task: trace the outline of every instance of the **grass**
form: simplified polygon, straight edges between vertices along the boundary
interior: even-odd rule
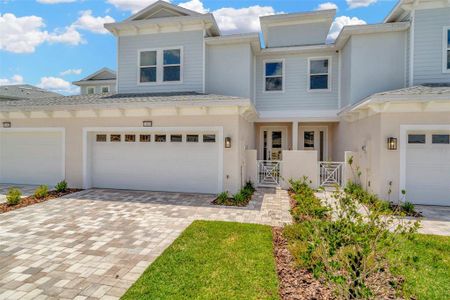
[[[416,299],[450,299],[450,237],[429,235],[416,234],[412,240],[404,238],[399,238],[397,247],[390,252],[390,259],[395,260],[400,260],[398,268],[392,270],[394,274],[402,276],[405,280],[403,287],[404,296],[415,296]]]
[[[278,299],[278,282],[273,254],[272,233],[270,226],[224,222],[195,221],[188,227],[160,257],[156,259],[126,293],[121,299]]]

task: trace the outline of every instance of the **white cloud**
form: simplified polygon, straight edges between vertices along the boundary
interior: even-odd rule
[[[0,78],[0,85],[5,85],[18,84],[22,84],[23,82],[23,77],[20,75],[16,75],[18,74],[14,75],[10,78]]]
[[[336,9],[337,11],[338,7],[335,3],[331,2],[327,2],[319,4],[317,8],[315,9],[318,10],[325,10]]]
[[[346,0],[346,2],[350,9],[362,7],[367,7],[377,2],[379,0]]]
[[[184,8],[195,11],[201,13],[206,13],[210,10],[208,9],[206,9],[203,4],[200,0],[192,0],[190,1],[178,4],[178,5]]]
[[[104,28],[103,24],[107,23],[112,23],[116,21],[110,16],[100,17],[96,17],[92,15],[92,11],[91,10],[81,11],[81,15],[72,25],[73,28],[82,29],[90,31],[96,33],[105,34],[109,32]]]
[[[135,13],[144,8],[157,1],[158,0],[107,0],[107,2],[113,5],[117,8],[121,10],[131,11],[131,12]]]
[[[45,4],[52,4],[65,3],[69,3],[77,1],[75,0],[37,0],[38,3]]]
[[[343,27],[349,25],[360,25],[367,24],[365,21],[356,17],[340,16],[335,19],[331,26],[330,31],[327,38],[327,41],[330,42],[334,41],[338,36]]]
[[[266,15],[272,15],[276,13],[273,7],[267,6],[261,6],[258,5],[245,8],[221,8],[217,10],[213,11],[213,13],[220,29],[225,33],[252,32],[257,32],[260,30],[260,26],[259,17]]]
[[[60,76],[73,75],[80,75],[82,73],[82,69],[70,69],[66,70],[60,73]]]
[[[70,27],[50,33],[44,30],[45,25],[41,17],[33,16],[16,17],[14,14],[8,13],[1,15],[0,13],[0,50],[3,50],[16,53],[30,53],[34,52],[36,47],[45,42],[56,43],[64,43],[73,45],[77,45],[83,42],[81,35],[74,28]]]
[[[79,92],[79,88],[75,86],[74,86],[69,82],[64,80],[64,79],[56,77],[41,77],[40,82],[37,86],[43,89],[45,89],[51,91],[68,95],[71,94],[75,94]]]

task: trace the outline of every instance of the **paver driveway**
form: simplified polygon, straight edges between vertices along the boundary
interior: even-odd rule
[[[72,299],[99,298],[110,299],[119,298],[157,256],[195,219],[236,221],[278,225],[290,222],[288,194],[284,191],[259,190],[248,208],[228,208],[214,206],[210,204],[214,197],[210,195],[105,190],[89,190],[13,211],[0,215],[0,299],[26,299],[67,298]]]

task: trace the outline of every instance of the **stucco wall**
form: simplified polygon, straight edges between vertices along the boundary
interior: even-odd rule
[[[240,141],[239,136],[239,124],[244,125],[246,120],[239,120],[240,116],[235,115],[231,116],[184,116],[174,117],[172,116],[144,118],[140,117],[100,118],[67,118],[19,119],[7,120],[12,122],[12,127],[16,128],[21,127],[61,127],[65,128],[65,136],[66,178],[70,186],[75,187],[82,187],[83,183],[83,165],[82,160],[83,146],[82,131],[84,127],[142,127],[142,120],[152,119],[153,123],[153,127],[207,127],[218,126],[223,127],[224,137],[230,136],[234,142],[231,148],[224,150],[224,167],[223,171],[224,185],[224,189],[234,193],[240,188],[241,176],[241,163],[245,154],[241,151],[244,147]],[[39,170],[27,170],[31,172],[39,172]]]
[[[390,199],[394,201],[398,199],[399,192],[400,172],[400,125],[431,125],[450,124],[450,113],[442,112],[444,113],[385,113],[379,114],[353,122],[341,121],[336,127],[334,142],[334,155],[343,159],[344,151],[352,151],[358,154],[359,166],[363,172],[362,179],[362,184],[373,192],[386,199],[388,198],[388,184],[392,180],[392,193]],[[388,137],[396,137],[398,140],[398,150],[388,150],[386,145]],[[364,144],[366,147],[366,151],[361,150]]]

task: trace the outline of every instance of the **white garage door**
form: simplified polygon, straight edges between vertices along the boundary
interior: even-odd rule
[[[154,133],[95,133],[90,136],[92,150],[90,162],[91,168],[92,187],[107,188],[184,192],[217,193],[219,189],[219,147],[218,136],[215,132],[207,133],[199,133],[195,132],[189,133],[166,132]]]
[[[406,183],[407,199],[412,202],[418,204],[441,205],[450,205],[450,131],[445,132],[412,132],[408,133],[406,155]]]
[[[64,179],[64,165],[63,161],[64,153],[63,145],[64,141],[64,137],[63,132],[58,130],[46,131],[29,131],[9,129],[0,132],[0,183],[28,184],[44,184],[53,185]]]

